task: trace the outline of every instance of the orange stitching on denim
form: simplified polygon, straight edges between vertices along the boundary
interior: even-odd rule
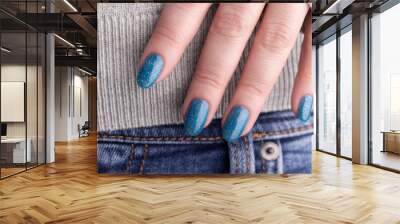
[[[178,141],[176,142],[185,141],[197,142],[206,141],[221,141],[222,137],[218,136],[204,137],[206,136],[188,137],[169,137],[171,136],[163,137],[144,137],[117,135],[102,134],[98,134],[98,138],[103,139],[101,138],[108,139],[118,139],[122,140],[141,141]],[[253,140],[255,140],[266,137],[271,137],[281,135],[289,134],[297,132],[306,131],[314,128],[312,124],[306,126],[284,130],[273,131],[265,132],[253,132]]]
[[[100,134],[99,133],[98,138],[104,138],[119,139],[124,140],[143,141],[215,141],[222,140],[222,137],[217,136],[215,137],[136,137],[130,136],[116,135]]]
[[[303,127],[287,129],[288,130],[283,130],[267,132],[254,132],[253,135],[253,139],[255,140],[266,137],[270,137],[280,135],[290,134],[296,132],[306,131],[314,128],[312,124]]]

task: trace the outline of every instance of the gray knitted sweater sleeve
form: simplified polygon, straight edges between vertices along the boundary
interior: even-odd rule
[[[182,123],[183,119],[180,110],[200,53],[205,38],[216,8],[211,9],[204,20],[202,25],[181,59],[167,80],[162,81],[149,89],[142,89],[136,85],[136,78],[137,64],[162,9],[162,4],[154,3],[104,3],[98,5],[98,78],[97,82],[98,88],[98,125],[99,131],[104,131],[170,124]],[[289,109],[291,92],[297,69],[302,39],[302,34],[300,34],[278,81],[275,85],[263,108],[263,112]],[[226,90],[215,117],[221,117],[234,92],[235,84],[240,77],[240,73],[245,63],[253,37],[244,52],[240,62],[230,83]]]

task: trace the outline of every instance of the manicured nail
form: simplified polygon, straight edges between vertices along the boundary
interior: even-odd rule
[[[249,114],[248,110],[243,106],[235,106],[231,111],[228,116],[228,117],[223,126],[223,137],[226,141],[230,142],[232,141],[240,138],[243,131],[246,126],[247,122],[248,122]]]
[[[307,96],[303,96],[300,102],[297,115],[300,120],[305,123],[306,122],[308,122],[311,116],[311,115],[313,108],[313,97],[309,95],[305,95]]]
[[[190,105],[186,113],[184,125],[186,133],[187,134],[193,136],[200,134],[204,127],[207,119],[209,107],[208,102],[202,99],[194,99],[190,104]]]
[[[161,73],[162,70],[164,66],[164,62],[162,57],[158,54],[153,53],[153,54],[148,55],[144,61],[143,65],[141,66],[137,75],[137,83],[140,87],[144,88],[148,88],[152,86],[156,81]]]

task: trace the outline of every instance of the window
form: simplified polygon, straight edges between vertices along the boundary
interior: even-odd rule
[[[0,11],[0,17],[9,23],[0,23],[0,45],[1,49],[0,66],[0,86],[1,98],[0,110],[1,114],[0,118],[2,137],[0,147],[0,178],[4,178],[37,166],[45,162],[45,62],[46,55],[45,48],[46,41],[45,34],[27,25]],[[43,9],[44,1],[21,2],[18,2],[18,9],[14,7],[22,17],[24,13],[42,13]],[[15,6],[15,2],[1,2],[0,6],[6,6],[10,4]]]
[[[319,45],[318,52],[318,97],[318,131],[318,149],[332,153],[336,153],[336,83],[336,78],[337,74],[336,69],[336,35],[325,43]]]
[[[341,142],[340,151],[342,156],[350,158],[352,157],[352,37],[351,26],[348,26],[342,33],[340,37],[340,144]]]
[[[318,81],[317,102],[318,113],[317,115],[318,121],[317,134],[317,145],[319,150],[347,158],[352,158],[352,26],[350,25],[339,31],[338,34],[341,36],[334,35],[323,41],[318,45],[317,58]]]
[[[400,65],[399,61],[400,43],[400,31],[397,27],[400,20],[400,3],[382,13],[374,14],[371,20],[371,61],[371,90],[370,105],[371,103],[370,118],[371,122],[370,129],[372,144],[371,161],[373,164],[397,170],[400,170],[400,102],[399,98],[400,94]]]

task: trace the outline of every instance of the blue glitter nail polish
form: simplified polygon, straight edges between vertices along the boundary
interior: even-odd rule
[[[249,117],[249,113],[247,109],[243,106],[237,106],[233,108],[229,114],[227,119],[223,127],[223,137],[226,141],[230,142],[240,138],[243,131],[247,124]]]
[[[203,129],[205,125],[207,119],[209,107],[208,102],[202,99],[194,99],[190,104],[186,113],[184,125],[186,133],[187,134],[191,136],[195,136],[199,134]]]
[[[162,57],[158,54],[153,53],[153,54],[148,55],[144,62],[142,66],[141,66],[137,75],[137,83],[140,87],[144,88],[148,88],[150,87],[155,83],[159,76],[164,66],[164,62]]]
[[[313,108],[313,97],[309,95],[305,95],[307,96],[303,96],[299,104],[297,116],[301,121],[305,123],[309,121]]]

